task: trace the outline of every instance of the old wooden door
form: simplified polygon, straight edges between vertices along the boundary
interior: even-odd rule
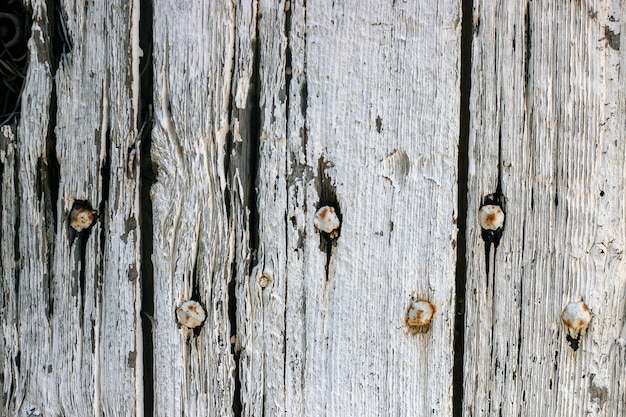
[[[622,258],[626,237],[626,145],[622,137],[626,121],[626,55],[619,50],[625,6],[616,1],[335,1],[27,0],[12,0],[0,8],[3,115],[0,131],[0,296],[0,416],[515,416],[520,415],[623,416],[626,411],[626,267]],[[192,329],[180,324],[176,310],[189,299],[199,302],[205,312],[202,325]],[[587,332],[572,331],[563,324],[562,311],[570,304],[589,308]],[[505,214],[504,228],[485,232],[479,225],[479,207],[497,204]],[[317,210],[330,205],[341,222],[333,236],[314,227]],[[79,208],[95,222],[82,230],[71,227]],[[415,324],[425,308],[435,312],[431,320]]]

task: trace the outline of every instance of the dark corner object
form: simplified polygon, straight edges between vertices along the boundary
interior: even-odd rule
[[[0,88],[0,126],[11,123],[20,116],[20,98],[28,63],[28,52],[27,43],[30,36],[31,17],[24,9],[20,1],[14,0],[9,0],[0,3],[0,75],[2,84]]]

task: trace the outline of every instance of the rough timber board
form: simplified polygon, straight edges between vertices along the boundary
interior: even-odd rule
[[[471,127],[468,229],[468,273],[466,307],[464,410],[466,415],[501,415],[622,416],[626,405],[626,379],[624,315],[626,272],[622,255],[626,240],[624,155],[626,150],[622,137],[625,119],[624,69],[625,59],[619,44],[624,8],[617,2],[503,2],[475,1],[472,68]],[[499,176],[505,203],[506,219],[504,235],[496,251],[492,250],[488,277],[485,261],[485,249],[475,217],[484,196],[496,192]],[[559,315],[567,303],[583,299],[594,314],[588,334],[581,339],[578,351],[573,351],[566,339]]]
[[[152,158],[157,174],[157,181],[152,189],[154,236],[152,261],[154,268],[154,416],[226,416],[232,414],[235,373],[230,334],[228,285],[232,275],[235,244],[235,224],[229,216],[227,193],[227,144],[229,140],[231,83],[235,53],[235,5],[227,2],[209,1],[188,2],[172,1],[155,1],[154,6],[154,106],[155,124],[153,132]],[[175,309],[188,299],[199,301],[206,309],[206,319],[201,329],[194,332],[180,327],[176,320]]]
[[[3,263],[3,283],[8,314],[2,317],[4,391],[8,396],[2,415],[106,415],[141,414],[141,367],[136,358],[141,358],[139,318],[138,280],[135,272],[139,267],[138,235],[136,228],[136,178],[127,162],[136,134],[136,62],[138,58],[133,30],[137,29],[132,13],[135,3],[111,2],[88,5],[89,11],[80,4],[64,3],[60,9],[73,47],[63,59],[55,75],[51,48],[49,17],[55,14],[45,2],[34,1],[28,5],[33,15],[33,34],[30,40],[30,65],[23,95],[20,123],[4,155],[14,154],[16,164],[2,172],[4,185],[8,175],[15,175],[16,212],[3,212],[3,222],[12,222],[19,238],[14,241],[10,230],[2,239],[2,260],[11,259],[7,249],[17,243],[13,262]],[[76,199],[89,201],[98,211],[98,221],[90,231],[74,238],[66,220]],[[58,160],[60,179],[58,183],[48,175]]]
[[[259,33],[260,44],[261,122],[259,174],[259,232],[258,263],[247,284],[247,309],[240,308],[249,332],[242,340],[242,389],[253,394],[245,396],[244,415],[327,415],[451,415],[456,217],[456,156],[458,139],[460,3],[450,2],[438,6],[433,2],[376,4],[365,2],[346,4],[307,1],[275,5],[271,2],[261,2]],[[311,223],[320,199],[331,198],[334,189],[344,221],[327,269],[327,254],[320,250],[320,237]],[[439,308],[429,333],[408,335],[403,328],[404,313],[413,295],[427,298]],[[288,34],[277,31],[287,19]]]

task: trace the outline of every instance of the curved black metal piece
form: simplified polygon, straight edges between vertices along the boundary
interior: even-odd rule
[[[0,2],[0,125],[11,123],[19,117],[20,111],[20,98],[28,64],[27,43],[30,33],[30,17],[19,1]]]

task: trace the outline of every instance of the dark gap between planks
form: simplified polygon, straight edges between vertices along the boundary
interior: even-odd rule
[[[466,238],[468,202],[468,159],[470,127],[470,103],[473,24],[473,0],[463,0],[462,5],[462,13],[460,87],[460,123],[458,153],[458,213],[457,224],[459,232],[457,236],[457,252],[455,286],[456,297],[455,308],[454,333],[453,390],[453,417],[463,417],[463,399],[465,332],[465,307],[467,263],[466,256],[467,243]]]
[[[153,95],[154,84],[153,79],[153,9],[152,0],[140,0],[139,36],[139,46],[144,55],[140,58],[140,114],[137,123],[141,144],[139,151],[140,157],[139,187],[140,199],[139,216],[141,272],[140,276],[142,315],[141,313],[143,344],[143,400],[145,417],[154,417],[154,357],[153,334],[154,298],[154,282],[152,258],[153,248],[153,209],[150,194],[150,190],[155,181],[155,176],[151,156],[151,146]]]

